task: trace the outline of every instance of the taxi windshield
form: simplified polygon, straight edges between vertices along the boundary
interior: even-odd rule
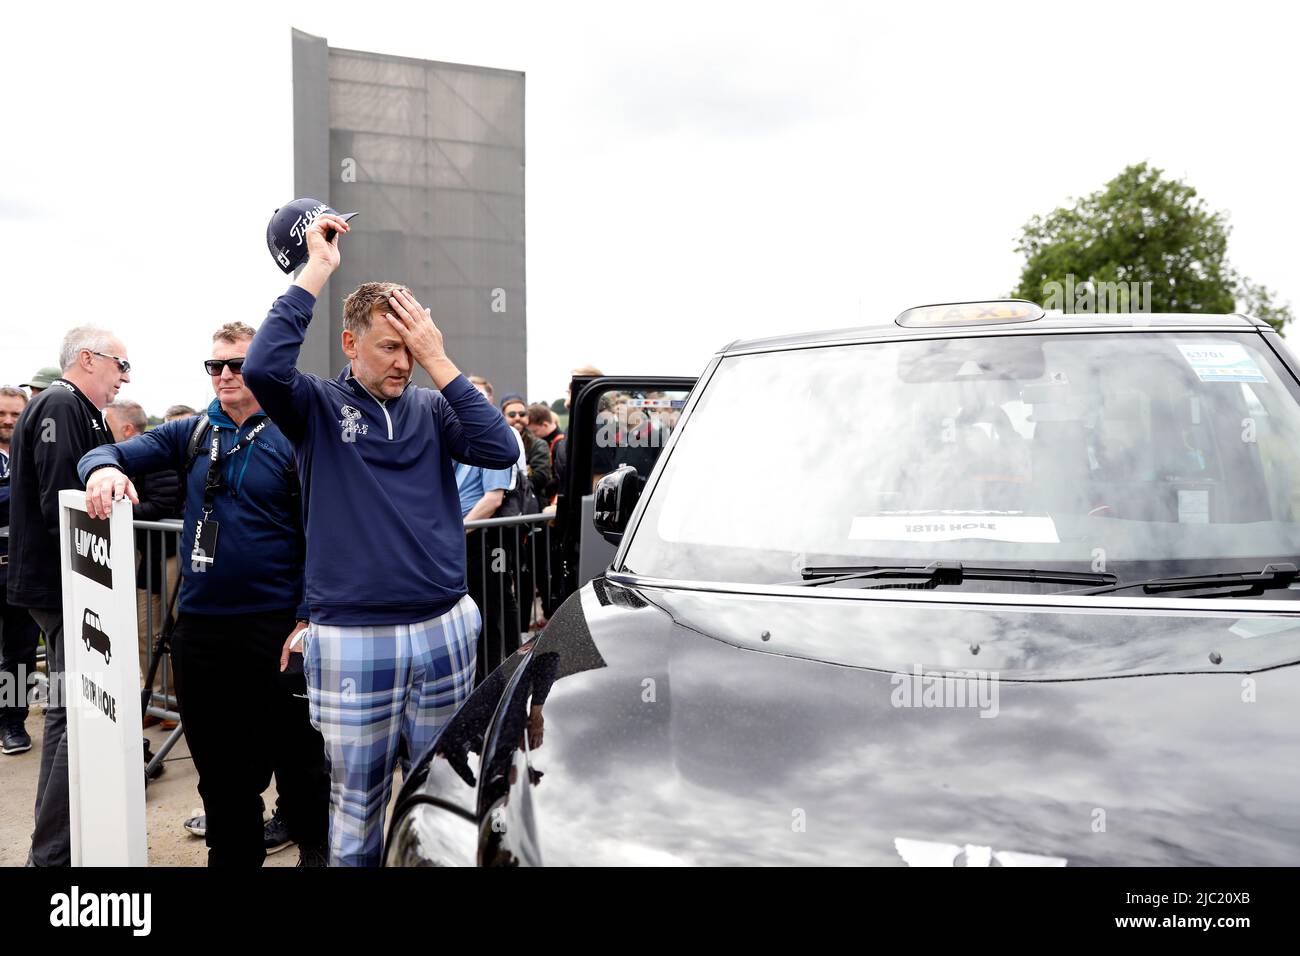
[[[1114,573],[1126,581],[1170,575],[1259,570],[1268,562],[1297,561],[1300,542],[1300,390],[1259,333],[1150,331],[976,336],[834,346],[733,356],[722,359],[683,430],[629,544],[623,567],[638,574],[677,579],[786,583],[811,566],[925,565],[932,562]],[[967,581],[962,590],[1060,592],[1062,584]],[[1274,600],[1300,594],[1295,588],[1265,595]]]

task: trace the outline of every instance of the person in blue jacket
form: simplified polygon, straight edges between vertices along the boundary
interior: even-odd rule
[[[306,627],[307,613],[303,598],[304,538],[294,449],[245,384],[241,369],[255,330],[240,322],[223,325],[214,335],[212,357],[204,363],[216,395],[204,417],[169,422],[119,444],[102,445],[80,458],[77,472],[87,486],[87,509],[92,516],[107,515],[116,499],[139,500],[128,475],[175,468],[182,476],[186,500],[179,552],[183,582],[171,647],[180,714],[204,805],[209,865],[261,865],[266,855],[261,795],[275,774],[285,823],[299,847],[300,865],[324,865],[328,815],[328,786],[323,740],[311,725],[305,699],[294,698],[293,683],[278,667],[284,640]]]
[[[391,282],[366,282],[345,299],[342,350],[351,363],[332,381],[299,372],[295,367],[317,297],[340,262],[338,239],[350,229],[340,216],[324,212],[307,228],[308,261],[293,285],[275,301],[249,349],[245,375],[250,388],[296,448],[303,489],[307,543],[306,594],[311,623],[303,643],[311,715],[325,738],[331,771],[330,856],[332,865],[377,865],[381,860],[384,813],[397,760],[418,759],[471,690],[481,618],[467,592],[465,534],[453,463],[508,469],[519,456],[518,440],[499,412],[469,383],[445,352],[442,334],[408,289]],[[419,388],[409,381],[415,363],[431,376],[436,389]]]

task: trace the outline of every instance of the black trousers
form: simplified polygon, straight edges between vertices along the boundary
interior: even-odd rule
[[[0,727],[24,723],[28,715],[27,699],[36,671],[36,655],[40,631],[39,627],[26,609],[13,607],[8,604],[2,591],[0,591],[0,669],[7,677],[6,682],[14,691],[15,697],[12,706],[0,706]]]
[[[46,710],[29,864],[36,866],[68,866],[71,862],[67,724],[63,615],[61,611],[46,609],[30,609],[30,615],[45,635],[47,672],[49,677],[50,704]]]
[[[293,695],[307,693],[302,674],[279,673],[279,654],[296,621],[293,610],[250,614],[210,615],[180,613],[171,640],[179,709],[187,741],[197,769],[206,818],[209,866],[260,866],[265,857],[261,796],[275,772],[281,809],[291,834],[300,846],[325,844],[328,831],[329,782],[323,739],[310,723],[307,700]]]

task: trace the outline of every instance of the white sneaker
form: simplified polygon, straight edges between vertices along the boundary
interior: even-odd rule
[[[185,821],[183,825],[188,832],[197,837],[206,837],[206,816],[201,809],[197,808],[192,811],[193,816]]]

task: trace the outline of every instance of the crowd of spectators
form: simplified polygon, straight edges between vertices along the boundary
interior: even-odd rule
[[[116,496],[130,496],[139,523],[183,518],[183,534],[137,529],[137,646],[139,671],[164,710],[166,689],[180,683],[181,714],[198,769],[206,813],[185,822],[188,829],[208,840],[210,863],[254,862],[282,846],[298,841],[304,866],[324,863],[325,749],[307,721],[305,701],[296,712],[284,685],[261,684],[261,706],[279,727],[262,734],[281,743],[262,747],[232,746],[215,715],[217,697],[207,691],[212,674],[256,666],[295,619],[307,627],[300,550],[296,569],[263,569],[264,557],[244,549],[226,557],[227,584],[283,572],[299,576],[283,608],[252,610],[236,601],[220,609],[195,598],[212,593],[208,568],[178,556],[202,551],[193,535],[196,512],[215,505],[206,487],[208,436],[226,425],[229,438],[214,444],[238,452],[240,431],[264,416],[240,374],[255,330],[233,322],[214,336],[214,356],[204,361],[217,397],[204,413],[184,403],[168,407],[159,423],[135,401],[115,397],[131,376],[125,345],[110,333],[88,326],[67,333],[59,367],[43,368],[21,387],[0,387],[0,525],[13,525],[18,546],[27,550],[21,578],[3,587],[10,563],[8,538],[0,538],[0,666],[18,686],[29,689],[37,673],[37,641],[44,637],[51,681],[62,671],[62,600],[57,552],[57,491],[86,483],[89,495],[103,495],[102,513]],[[519,454],[508,468],[453,462],[465,538],[465,583],[482,620],[476,671],[479,680],[546,622],[541,584],[548,577],[550,556],[543,533],[569,480],[570,447],[564,421],[555,409],[569,410],[569,397],[553,405],[511,392],[497,401],[492,383],[478,374],[466,377],[509,427]],[[606,391],[598,401],[590,483],[626,464],[646,476],[675,426],[681,403],[655,391]],[[68,862],[66,719],[61,708],[49,707],[30,861],[38,866]],[[32,401],[49,389],[58,394],[43,402],[42,421],[52,414],[68,427],[55,450],[39,447],[29,426],[24,453],[20,420]],[[16,755],[31,749],[25,698],[0,710],[4,755]],[[262,815],[260,793],[273,769],[279,790],[296,802],[287,815],[277,810],[254,839],[249,830]],[[242,633],[266,631],[265,647],[237,652],[222,644],[234,616]],[[270,462],[293,459],[290,443],[267,432],[254,442],[247,432],[248,454],[265,444]],[[242,473],[233,471],[221,492],[239,499]],[[302,540],[303,518],[289,513],[273,520],[287,522]],[[257,480],[241,493],[278,495]],[[298,485],[291,464],[275,480]],[[599,368],[575,368],[574,376],[600,376]],[[175,723],[146,712],[145,725]],[[536,514],[537,522],[489,521]],[[355,423],[344,408],[344,442]],[[229,510],[225,519],[232,525],[250,520]],[[285,758],[285,740],[300,750],[297,758]],[[177,675],[178,656],[190,664]]]

